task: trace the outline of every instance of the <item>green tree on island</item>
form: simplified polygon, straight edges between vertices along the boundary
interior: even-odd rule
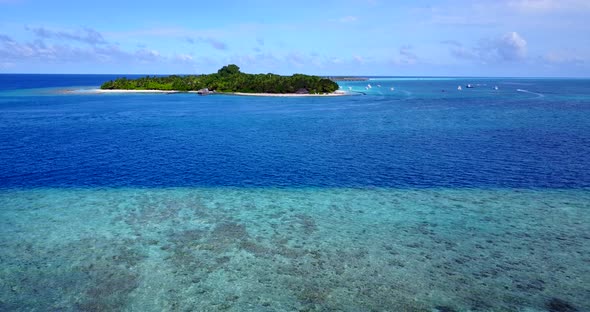
[[[238,66],[234,64],[230,64],[230,65],[225,66],[218,70],[218,74],[222,76],[228,76],[233,74],[237,74],[241,73],[239,68]]]
[[[206,89],[211,91],[222,92],[265,93],[292,93],[301,92],[314,94],[319,93],[330,93],[335,91],[339,88],[338,84],[329,79],[314,76],[299,74],[295,74],[291,76],[283,76],[269,73],[267,74],[248,74],[240,72],[240,68],[236,64],[231,64],[221,68],[216,73],[205,75],[174,75],[158,77],[156,76],[148,76],[136,79],[128,79],[124,77],[106,82],[101,85],[101,89],[143,90],[190,91],[195,91]]]

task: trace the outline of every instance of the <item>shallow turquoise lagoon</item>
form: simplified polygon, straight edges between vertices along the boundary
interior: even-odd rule
[[[159,188],[17,189],[0,191],[0,310],[49,311],[445,311],[567,311],[555,309],[569,307],[589,311],[590,241],[590,190],[459,189],[323,188],[274,189],[270,188],[219,188]]]

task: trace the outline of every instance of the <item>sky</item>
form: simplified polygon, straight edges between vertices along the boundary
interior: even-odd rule
[[[521,0],[469,1],[443,0],[437,1],[349,0],[282,1],[274,0],[158,1],[106,0],[96,1],[0,0],[0,73],[163,74],[195,74],[210,73],[227,64],[237,64],[243,72],[288,74],[299,73],[323,75],[556,77],[590,77],[590,0]]]

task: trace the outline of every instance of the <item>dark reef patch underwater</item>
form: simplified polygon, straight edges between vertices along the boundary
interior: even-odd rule
[[[590,195],[587,191],[474,190],[314,189],[269,189],[180,188],[176,189],[44,189],[0,192],[2,215],[0,249],[1,276],[0,307],[4,310],[57,310],[61,311],[158,310],[313,311],[317,310],[382,311],[583,311],[588,309],[588,258],[590,237],[587,230]]]
[[[501,79],[380,79],[367,91],[367,81],[342,82],[342,88],[363,91],[367,96],[328,98],[249,98],[226,96],[64,94],[58,92],[62,86],[99,85],[104,76],[58,76],[0,75],[0,127],[0,311],[409,311],[432,312],[469,311],[590,311],[590,163],[586,160],[590,152],[590,85],[587,80]],[[470,82],[477,87],[458,93],[456,85]]]

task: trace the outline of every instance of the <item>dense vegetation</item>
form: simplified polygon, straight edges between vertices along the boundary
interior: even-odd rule
[[[310,93],[328,93],[336,91],[339,87],[334,81],[316,76],[297,74],[290,76],[283,76],[272,74],[248,74],[240,72],[239,67],[233,64],[222,67],[217,73],[205,75],[190,75],[184,76],[174,75],[162,77],[148,76],[142,78],[136,79],[119,78],[115,80],[106,82],[102,84],[101,89],[146,90],[166,90],[189,91],[197,91],[206,88],[211,91],[224,92],[267,93],[295,93],[305,90]]]

